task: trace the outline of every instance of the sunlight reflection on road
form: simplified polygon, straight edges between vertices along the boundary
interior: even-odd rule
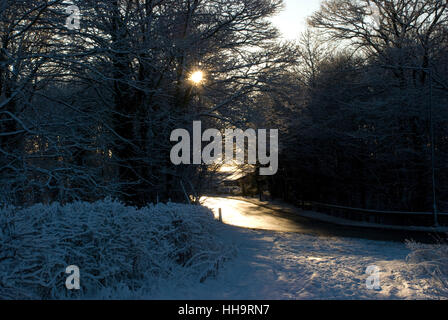
[[[205,197],[201,199],[201,203],[212,210],[217,218],[219,214],[219,207],[222,211],[223,222],[230,225],[247,228],[277,231],[284,232],[299,232],[304,230],[300,226],[290,219],[283,217],[272,210],[247,202],[240,200],[225,198]]]
[[[214,213],[216,218],[218,218],[219,207],[222,209],[223,222],[230,225],[244,228],[266,230],[281,232],[293,232],[312,235],[330,237],[341,237],[360,238],[372,240],[403,242],[410,239],[425,243],[434,243],[435,235],[425,232],[415,232],[403,230],[391,230],[337,225],[333,223],[328,223],[307,217],[303,217],[301,209],[279,202],[269,204],[269,209],[263,204],[254,199],[235,198],[203,197],[200,202],[206,207],[210,208]],[[313,212],[307,212],[308,215]]]

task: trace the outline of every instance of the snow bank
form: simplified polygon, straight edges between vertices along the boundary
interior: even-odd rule
[[[128,207],[117,201],[106,200],[93,203],[77,202],[63,206],[57,203],[50,205],[37,205],[24,209],[9,207],[0,208],[0,299],[65,299],[88,298],[137,298],[142,294],[149,296],[167,281],[181,282],[185,280],[200,282],[216,274],[222,262],[232,255],[233,249],[220,243],[213,235],[212,229],[215,223],[212,212],[202,207],[177,204],[161,204],[140,209]],[[80,269],[81,290],[67,290],[65,283],[68,276],[65,272],[68,265],[77,265]]]
[[[407,258],[407,261],[409,265],[410,273],[413,277],[421,282],[424,282],[427,293],[436,299],[448,299],[448,244],[441,241],[439,244],[422,244],[414,242],[408,242],[407,246],[411,251]]]

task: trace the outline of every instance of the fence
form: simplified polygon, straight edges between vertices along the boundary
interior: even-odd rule
[[[315,211],[338,217],[355,221],[361,221],[381,224],[409,226],[434,226],[434,213],[430,212],[415,212],[393,211],[385,211],[356,208],[309,201],[300,201],[296,204],[305,210]],[[438,218],[439,224],[443,226],[448,226],[448,213],[438,212]]]

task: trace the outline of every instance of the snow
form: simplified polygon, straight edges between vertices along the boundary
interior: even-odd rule
[[[412,231],[440,233],[448,233],[448,227],[442,226],[433,227],[417,226],[411,226],[389,225],[360,221],[356,221],[330,215],[319,212],[303,210],[281,201],[260,201],[254,198],[233,197],[229,197],[225,199],[233,199],[247,202],[270,209],[295,214],[299,214],[300,216],[337,225],[361,228],[367,228],[387,230]]]
[[[423,244],[413,242],[407,243],[412,252],[407,258],[410,269],[414,276],[419,278],[422,283],[428,286],[427,292],[435,298],[442,299],[448,299],[448,246],[446,241],[441,240],[438,244],[433,245]]]
[[[176,204],[160,205],[137,209],[109,199],[93,203],[79,202],[68,204],[37,205],[24,209],[8,207],[0,209],[0,298],[63,299],[93,298],[98,299],[229,299],[257,300],[276,299],[435,299],[442,290],[435,291],[434,269],[442,281],[447,274],[446,265],[447,247],[443,245],[425,245],[369,240],[356,238],[327,236],[317,233],[281,232],[288,222],[278,215],[279,223],[272,223],[277,231],[267,230],[266,221],[273,222],[274,216],[265,221],[262,217],[270,215],[262,208],[250,203],[245,207],[234,207],[231,217],[237,217],[237,210],[248,210],[247,215],[257,218],[242,220],[246,223],[253,221],[266,229],[260,230],[243,228],[217,222],[209,210],[202,207]],[[81,273],[81,289],[78,293],[65,289],[65,266],[79,265]],[[371,290],[366,287],[366,269],[373,265],[380,269],[380,290]],[[229,218],[224,209],[224,221]]]
[[[350,299],[433,299],[441,297],[432,291],[433,285],[426,274],[417,270],[419,267],[412,258],[415,254],[414,247],[403,242],[368,240],[359,238],[327,236],[304,225],[292,224],[288,216],[278,214],[279,210],[290,211],[290,207],[277,203],[269,207],[275,207],[278,212],[273,212],[267,205],[257,206],[258,202],[232,198],[205,198],[203,204],[213,209],[217,218],[217,207],[222,209],[224,222],[215,231],[218,238],[229,245],[238,248],[238,255],[226,264],[217,277],[201,284],[192,284],[187,287],[173,285],[165,287],[155,298],[170,299]],[[366,269],[373,265],[378,267],[380,272],[380,290],[369,290],[366,285],[367,278]],[[427,251],[440,253],[447,246],[439,245],[423,245]],[[434,260],[421,258],[422,263]]]
[[[324,238],[312,235],[239,229],[231,226],[222,225],[219,229],[220,238],[229,244],[235,245],[238,249],[237,257],[228,262],[215,279],[210,279],[205,283],[184,287],[168,286],[155,297],[163,299],[231,299],[281,300],[312,299],[426,299],[431,297],[425,293],[425,285],[413,277],[405,260],[410,251],[404,243],[386,242],[349,238]],[[368,276],[365,272],[369,265],[377,265],[380,269],[380,278],[381,290],[377,291],[367,289],[366,280]]]
[[[210,211],[202,207],[169,203],[137,209],[112,200],[105,200],[92,203],[79,202],[63,205],[56,203],[49,205],[36,205],[23,209],[11,207],[0,208],[0,299],[67,299],[90,298],[131,298],[156,291],[169,278],[184,283],[183,277],[192,283],[204,281],[218,272],[221,264],[232,255],[232,248],[227,248],[214,236],[213,225],[217,224]],[[67,276],[64,271],[71,265],[79,266],[81,290],[67,290],[65,283]]]

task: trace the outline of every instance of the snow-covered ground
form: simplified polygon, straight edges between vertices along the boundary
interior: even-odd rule
[[[173,299],[421,299],[436,298],[426,293],[427,283],[423,277],[416,276],[405,259],[411,252],[404,243],[368,240],[357,238],[348,238],[264,230],[250,230],[222,224],[216,228],[217,237],[227,244],[235,246],[238,250],[237,256],[226,264],[215,279],[208,279],[205,283],[186,286],[173,284],[167,284],[156,298]],[[270,226],[275,230],[281,230],[287,223],[282,217],[274,223],[275,215],[264,219],[262,215],[268,215],[263,208],[258,208],[253,204],[231,199],[221,199],[213,198],[204,203],[216,211],[217,204],[223,207],[224,222],[247,226],[253,223],[257,228],[266,229]],[[366,281],[369,276],[365,271],[371,265],[379,267],[381,290],[372,290],[367,288]],[[238,208],[246,212],[238,212]]]
[[[113,299],[143,298],[155,292],[167,282],[172,281],[183,283],[198,283],[214,275],[224,261],[233,254],[232,248],[225,245],[215,235],[215,230],[220,224],[214,220],[212,213],[207,208],[172,203],[153,205],[139,209],[125,205],[119,202],[107,199],[93,203],[85,202],[76,202],[63,205],[56,203],[49,205],[39,204],[26,208],[0,207],[0,299],[88,299],[92,298]],[[80,271],[78,290],[70,290],[66,284],[69,277],[67,269],[70,265]]]
[[[223,208],[223,221],[232,225],[216,222],[210,211],[200,207],[173,204],[152,206],[140,209],[132,208],[110,200],[88,203],[81,202],[65,205],[53,204],[49,206],[38,205],[25,209],[4,208],[0,210],[0,298],[63,299],[91,298],[100,299],[345,299],[417,299],[438,298],[428,294],[427,270],[440,270],[443,277],[448,273],[444,268],[448,255],[447,246],[416,245],[411,255],[414,266],[405,260],[411,252],[405,243],[380,241],[328,235],[287,216],[242,200],[214,198],[205,203],[218,216],[218,208]],[[81,271],[81,292],[68,292],[65,287],[65,266],[78,265]],[[368,266],[378,266],[381,289],[373,290],[367,288],[366,281],[369,276],[366,272]]]
[[[226,264],[217,277],[200,284],[193,284],[189,287],[168,285],[154,298],[174,299],[421,299],[430,298],[423,292],[424,282],[416,283],[408,273],[408,267],[405,260],[410,251],[405,244],[349,238],[334,238],[300,234],[249,230],[223,225],[217,231],[225,242],[234,244],[238,249],[238,255]],[[380,269],[380,278],[381,290],[376,291],[367,289],[366,280],[368,276],[365,272],[369,265],[377,265]]]

